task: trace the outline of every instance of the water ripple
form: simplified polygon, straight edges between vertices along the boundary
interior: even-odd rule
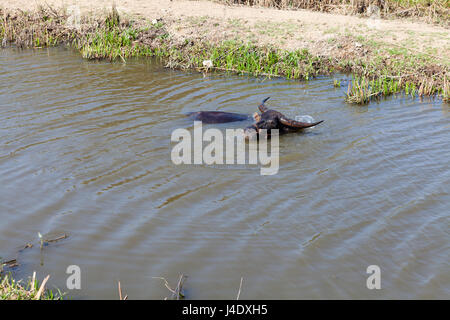
[[[362,107],[347,105],[342,98],[342,89],[333,89],[331,78],[302,82],[211,74],[206,76],[164,69],[153,61],[130,60],[125,64],[82,60],[78,54],[63,48],[45,50],[1,50],[0,60],[0,153],[0,256],[11,253],[12,249],[34,239],[37,232],[52,234],[61,231],[71,235],[63,244],[46,248],[42,267],[38,249],[20,256],[25,278],[33,269],[51,274],[57,287],[64,287],[67,262],[79,264],[87,276],[81,297],[114,298],[109,283],[118,277],[135,296],[159,299],[164,293],[145,279],[160,275],[173,280],[180,273],[190,274],[191,298],[221,298],[234,296],[240,277],[245,277],[247,298],[374,298],[365,287],[365,270],[369,264],[379,264],[383,272],[383,285],[387,288],[376,297],[386,298],[449,297],[448,254],[449,225],[448,212],[450,175],[449,168],[450,151],[448,144],[450,132],[448,107],[437,101],[422,102],[408,98],[388,99]],[[218,110],[252,114],[261,100],[269,96],[269,106],[293,117],[307,114],[325,122],[313,129],[280,138],[280,169],[276,176],[260,176],[259,166],[173,165],[170,159],[170,134],[176,128],[192,129],[192,122],[183,115],[189,111]],[[231,128],[243,127],[249,123],[236,123]],[[227,125],[216,126],[223,131]]]

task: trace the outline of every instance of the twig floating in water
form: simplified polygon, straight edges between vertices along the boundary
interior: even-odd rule
[[[1,263],[9,267],[13,267],[18,266],[17,260],[15,259],[11,259],[11,260],[3,262]]]
[[[67,234],[64,234],[58,237],[57,238],[44,240],[44,242],[50,243],[48,242],[54,242],[64,239],[68,237]]]

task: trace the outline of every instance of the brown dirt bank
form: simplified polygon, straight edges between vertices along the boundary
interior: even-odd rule
[[[316,11],[332,13],[365,16],[376,16],[387,19],[392,18],[406,18],[419,19],[422,21],[444,25],[448,27],[450,22],[450,2],[447,0],[212,0],[217,2],[229,4],[237,4],[285,9],[304,9]]]
[[[207,38],[223,38],[238,37],[260,42],[262,44],[274,44],[286,49],[300,49],[307,48],[314,54],[323,54],[332,47],[321,42],[330,42],[334,37],[349,35],[379,42],[383,44],[402,47],[427,54],[434,54],[449,62],[450,56],[450,36],[449,29],[441,26],[431,25],[421,22],[412,22],[404,20],[385,20],[301,10],[279,10],[271,8],[260,8],[240,6],[229,6],[209,1],[163,0],[98,0],[94,2],[86,0],[71,1],[80,7],[81,14],[97,15],[103,14],[115,3],[120,14],[139,19],[153,20],[161,18],[170,23],[170,30],[172,34],[182,37],[191,36]],[[55,0],[36,0],[32,2],[25,0],[0,0],[0,7],[12,9],[33,10],[40,6],[56,8],[67,7],[73,4],[69,1]]]
[[[404,82],[411,81],[426,94],[428,87],[444,88],[445,79],[448,79],[450,64],[450,44],[449,29],[442,26],[402,20],[384,20],[301,10],[295,11],[238,6],[229,6],[208,1],[162,0],[145,1],[141,0],[115,0],[115,4],[121,17],[136,26],[152,25],[156,20],[164,26],[165,43],[178,48],[184,47],[188,43],[202,43],[219,44],[227,40],[234,40],[252,44],[258,47],[268,47],[291,51],[306,49],[311,55],[319,58],[334,66],[333,70],[347,71],[362,75],[399,79]],[[105,16],[111,7],[112,0],[99,0],[94,3],[86,0],[75,1],[84,20],[83,29],[92,31],[99,26],[100,17]],[[36,10],[40,7],[62,8],[65,13],[72,3],[59,0],[37,0],[31,4],[24,0],[10,0],[6,2],[2,0],[0,6],[5,13],[8,9]],[[161,42],[161,30],[138,35],[137,40],[145,45],[158,46]],[[72,30],[66,28],[67,38]],[[320,68],[319,73],[324,73],[325,68]],[[172,66],[180,66],[175,62]]]

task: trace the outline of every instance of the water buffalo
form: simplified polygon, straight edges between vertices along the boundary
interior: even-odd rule
[[[262,102],[258,107],[261,113],[261,114],[256,113],[252,116],[255,120],[254,124],[244,129],[244,134],[247,139],[255,135],[259,136],[261,129],[266,129],[268,137],[270,137],[271,131],[273,129],[278,129],[280,135],[293,132],[297,132],[302,129],[313,127],[323,122],[323,120],[314,123],[302,122],[290,119],[283,114],[277,111],[273,110],[267,108],[264,104],[270,97],[268,97],[262,101]]]
[[[261,113],[262,114],[257,113],[253,114],[254,124],[244,129],[244,134],[247,139],[253,136],[259,136],[262,129],[266,129],[269,138],[272,129],[278,129],[280,135],[293,132],[296,132],[303,129],[315,126],[323,122],[323,120],[314,123],[300,122],[289,118],[277,111],[269,109],[263,104],[271,97],[265,98],[258,107]],[[194,120],[201,121],[208,124],[215,123],[225,123],[230,122],[243,121],[252,119],[252,116],[244,114],[215,111],[200,111],[187,114],[192,117]]]
[[[201,121],[206,124],[217,123],[224,123],[249,120],[253,118],[249,115],[245,114],[233,113],[217,111],[201,111],[197,112],[192,112],[187,115],[197,121]]]

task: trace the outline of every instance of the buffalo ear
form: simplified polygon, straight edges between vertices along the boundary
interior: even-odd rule
[[[283,118],[281,118],[279,119],[282,124],[288,127],[300,129],[312,127],[317,125],[323,122],[323,120],[318,122],[313,123],[301,122],[295,120]]]
[[[261,112],[263,113],[267,111],[269,109],[263,104],[271,97],[267,97],[267,99],[266,97],[258,107]]]

